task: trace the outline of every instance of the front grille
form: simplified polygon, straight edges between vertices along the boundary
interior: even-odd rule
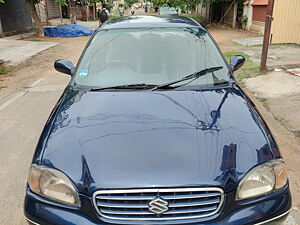
[[[209,217],[214,215],[219,212],[224,200],[224,194],[222,189],[218,188],[181,188],[171,189],[147,189],[113,190],[96,191],[93,196],[93,201],[96,211],[101,217],[112,220],[143,221],[156,221],[179,220],[185,220]],[[151,206],[151,202],[158,198],[167,204],[167,210],[163,210],[161,214],[150,211]]]

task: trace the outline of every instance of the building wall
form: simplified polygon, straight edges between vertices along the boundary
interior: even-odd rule
[[[37,12],[41,19],[43,23],[47,22],[47,19],[51,19],[60,17],[60,9],[58,4],[56,4],[54,0],[43,0],[38,4],[36,6]]]
[[[276,0],[275,2],[273,15],[274,19],[272,24],[272,28],[271,32],[272,36],[272,43],[300,43],[300,18],[299,14],[300,8],[300,0]]]
[[[251,5],[256,1],[252,0],[245,0],[244,3],[243,15],[246,15],[248,18],[246,29],[249,30],[250,30],[261,35],[263,35],[264,32],[265,22],[261,22],[265,20],[266,12],[267,11],[260,10],[259,6],[260,7],[265,7],[267,6],[263,6]]]
[[[47,5],[48,15],[48,17],[49,19],[56,18],[60,17],[60,8],[58,4],[54,2],[56,1],[52,0],[45,0]]]
[[[253,6],[253,13],[252,20],[254,21],[261,22],[265,22],[266,18],[267,5],[258,5],[256,6],[257,5]]]
[[[46,9],[45,0],[41,0],[43,1],[40,1],[40,3],[36,5],[37,14],[38,14],[41,19],[41,21],[45,24],[47,20],[46,11]]]
[[[29,11],[26,5],[26,0],[9,0],[4,3],[5,4],[0,4],[0,18],[2,26],[2,29],[1,29],[3,33],[10,33],[12,34],[16,32],[26,31],[27,30],[32,29],[33,26],[31,16]]]

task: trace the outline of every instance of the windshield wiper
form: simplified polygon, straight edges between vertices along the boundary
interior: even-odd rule
[[[100,91],[110,89],[149,89],[157,87],[159,85],[146,84],[140,83],[142,84],[135,84],[121,85],[105,87],[97,88],[93,88],[89,90],[91,91]]]
[[[220,66],[216,67],[213,67],[204,69],[200,71],[186,76],[178,80],[171,82],[170,82],[163,84],[157,86],[150,90],[153,91],[154,91],[158,89],[171,88],[176,88],[182,86],[187,84],[178,85],[180,86],[172,87],[171,85],[182,82],[188,80],[195,79],[193,80],[197,79],[202,76],[206,75],[207,73],[211,73],[222,69],[223,67],[224,66]]]
[[[231,80],[225,81],[226,80],[216,83],[214,83],[213,86],[226,86],[230,84],[234,84],[234,80],[233,79],[229,79]]]

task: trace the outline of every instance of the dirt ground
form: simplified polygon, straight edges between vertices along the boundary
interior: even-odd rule
[[[54,61],[58,59],[69,59],[76,63],[84,47],[89,39],[89,37],[71,38],[52,38],[46,37],[44,38],[27,38],[27,40],[39,40],[59,43],[58,45],[40,53],[22,65],[16,68],[12,68],[10,73],[6,75],[0,75],[0,101],[15,92],[26,89],[27,85],[31,82],[45,76],[49,77],[56,73],[53,68]],[[289,131],[276,120],[270,111],[251,93],[246,90],[246,91],[254,102],[269,126],[277,141],[288,167],[292,193],[293,193],[294,209],[297,210],[300,208],[300,195],[297,194],[300,192],[300,180],[297,178],[300,174],[300,163],[299,154],[300,138],[297,138],[293,133]],[[255,34],[243,31],[223,29],[211,28],[210,31],[213,36],[219,44],[222,51],[230,51],[239,49],[242,47],[232,43],[232,39],[245,38],[255,36]],[[61,75],[62,76],[56,76],[55,79],[62,79],[63,83],[67,83],[70,77]]]
[[[59,44],[36,55],[32,58],[21,65],[15,68],[10,68],[11,72],[5,75],[0,75],[0,100],[19,90],[26,88],[26,86],[30,81],[40,79],[38,78],[53,74],[54,71],[53,66],[54,61],[58,59],[70,59],[75,65],[77,61],[89,38],[85,36],[86,37],[70,38],[53,38],[47,37],[41,38],[31,37],[24,40],[33,41],[40,41],[55,42]]]
[[[217,27],[208,27],[209,31],[217,42],[223,52],[227,51],[231,51],[238,50],[242,48],[243,47],[239,45],[232,42],[233,39],[239,39],[246,38],[255,37],[258,35],[256,34],[248,31],[242,30],[232,29],[222,28],[224,29]]]

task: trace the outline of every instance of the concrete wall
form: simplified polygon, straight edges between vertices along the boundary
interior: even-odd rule
[[[1,27],[0,32],[2,29],[2,35],[7,34],[12,34],[32,29],[33,26],[31,16],[29,11],[26,5],[26,0],[9,0],[4,3],[5,4],[0,4],[0,18],[2,26]]]
[[[38,4],[36,6],[37,12],[41,19],[43,23],[47,22],[47,19],[51,19],[60,17],[60,8],[58,4],[56,4],[54,0],[43,0]]]
[[[248,21],[247,24],[246,29],[249,30],[252,24],[253,8],[251,4],[253,2],[251,1],[248,0],[247,2],[246,0],[244,4],[243,15],[248,17]]]

